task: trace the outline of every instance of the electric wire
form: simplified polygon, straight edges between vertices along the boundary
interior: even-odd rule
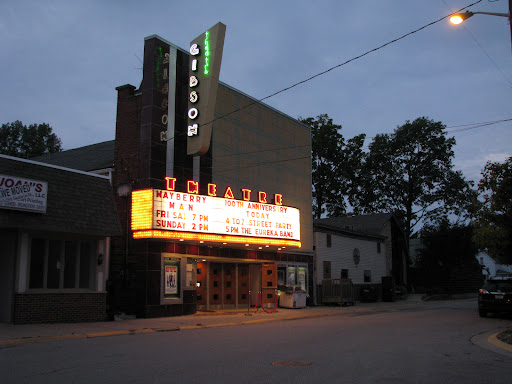
[[[509,84],[512,89],[512,82],[511,80],[500,67],[484,48],[476,38],[475,36],[465,23],[464,22],[462,26],[464,29],[475,43],[480,49],[487,57],[495,67],[498,71]],[[447,7],[451,12],[451,7],[449,6],[445,0],[441,0]],[[491,1],[489,2],[493,2],[495,1]]]

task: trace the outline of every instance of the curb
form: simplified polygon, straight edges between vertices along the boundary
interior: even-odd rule
[[[497,337],[502,331],[498,332],[497,332],[488,337],[488,342],[497,347],[501,349],[503,349],[507,351],[512,352],[512,345],[504,342],[498,339]]]
[[[213,324],[203,324],[164,328],[145,328],[125,330],[100,332],[79,334],[70,334],[51,336],[40,336],[16,338],[7,340],[0,341],[0,347],[20,345],[22,344],[64,340],[94,338],[115,336],[130,335],[179,331],[183,331],[199,329],[216,328],[240,325],[247,325],[270,322],[292,320],[331,316],[340,314],[322,313],[317,314],[306,314],[275,318],[258,319],[239,322],[233,322]]]

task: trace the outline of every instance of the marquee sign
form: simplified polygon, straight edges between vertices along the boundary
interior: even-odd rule
[[[134,233],[134,238],[167,238],[210,241],[215,242],[250,243],[255,244],[300,247],[300,211],[296,208],[275,204],[261,203],[260,201],[240,200],[228,197],[220,197],[179,192],[168,190],[147,189],[132,192],[132,221],[131,228]],[[243,193],[244,198],[250,197]],[[263,196],[258,192],[258,198]]]
[[[219,23],[191,42],[190,50],[189,87],[188,102],[187,155],[201,155],[206,153],[210,146],[216,99],[223,49],[226,27],[223,23]]]

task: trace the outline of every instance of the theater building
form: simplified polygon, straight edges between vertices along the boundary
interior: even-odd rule
[[[278,286],[289,285],[300,287],[313,296],[313,235],[311,193],[311,140],[309,127],[294,119],[219,81],[225,26],[219,23],[193,40],[187,49],[182,49],[156,35],[145,38],[143,76],[140,86],[124,85],[117,87],[118,95],[113,178],[112,182],[118,212],[124,235],[113,238],[110,274],[110,305],[115,311],[149,317],[189,314],[202,309],[245,308],[256,305],[273,308],[277,300]]]

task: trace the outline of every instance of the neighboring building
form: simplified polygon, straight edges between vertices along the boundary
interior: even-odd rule
[[[107,177],[67,168],[6,156],[0,154],[0,242],[2,246],[0,261],[0,322],[27,323],[103,321],[107,318],[107,301],[106,282],[109,271],[110,244],[109,236],[120,235],[121,229],[118,220],[110,183]]]
[[[322,303],[322,284],[325,279],[334,279],[347,278],[351,280],[355,287],[355,299],[359,299],[358,293],[363,285],[380,285],[383,276],[390,276],[391,272],[386,261],[386,236],[375,234],[367,234],[324,222],[332,220],[326,219],[316,219],[314,223],[315,265],[316,296],[318,305]]]
[[[343,268],[343,274],[351,278],[354,284],[380,284],[382,276],[393,276],[395,285],[407,286],[407,266],[408,252],[404,234],[393,214],[374,214],[368,215],[338,217],[319,219],[314,220],[315,232],[315,249],[317,257],[316,285],[321,286],[321,281],[324,277],[323,262],[331,262],[331,278],[340,278]],[[331,246],[327,245],[330,236]],[[362,250],[364,250],[365,257],[363,258]],[[361,261],[356,265],[355,260]]]
[[[481,252],[475,256],[482,267],[482,273],[487,279],[493,277],[512,277],[512,265],[499,264],[490,256],[485,252]]]
[[[195,70],[217,65],[218,41],[219,24],[200,37],[188,52],[155,35],[145,39],[143,78],[139,88],[128,84],[118,87],[115,147],[112,157],[103,160],[104,168],[113,163],[112,184],[123,235],[113,238],[109,280],[110,310],[145,317],[169,316],[193,313],[200,309],[245,308],[258,302],[270,308],[276,301],[278,284],[299,285],[313,295],[313,236],[311,182],[311,136],[309,127],[294,119],[221,82],[217,84]],[[90,160],[73,158],[74,162],[91,170],[104,169]],[[70,157],[80,154],[90,157],[96,146],[78,148]],[[211,127],[211,139],[203,138]],[[200,55],[210,54],[208,61]]]
[[[87,146],[46,155],[38,156],[30,159],[32,160],[74,169],[106,176],[111,180],[114,166],[114,158],[115,140],[104,142]]]

